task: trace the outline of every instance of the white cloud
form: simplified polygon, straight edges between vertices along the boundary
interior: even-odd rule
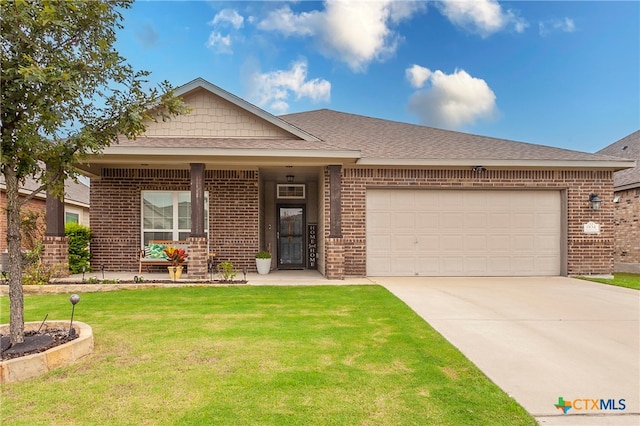
[[[250,98],[259,106],[267,108],[278,114],[287,112],[289,106],[288,101],[291,96],[296,100],[307,98],[314,102],[328,102],[330,99],[331,83],[323,79],[315,78],[317,79],[307,80],[307,64],[306,60],[298,60],[292,64],[290,70],[281,70],[265,73],[254,72],[250,78]]]
[[[229,24],[235,29],[240,29],[243,25],[244,19],[236,10],[232,9],[223,9],[217,14],[209,24],[212,25],[225,24]]]
[[[406,77],[414,87],[424,87],[428,82],[430,86],[411,95],[408,105],[408,110],[418,116],[421,124],[452,129],[457,129],[481,119],[490,119],[497,113],[496,96],[484,80],[473,77],[463,70],[457,70],[451,74],[446,74],[439,70],[433,72],[427,68],[415,65],[406,70]],[[421,81],[422,85],[414,85]],[[423,79],[425,75],[429,76]]]
[[[512,27],[516,32],[521,33],[528,27],[528,23],[511,10],[503,10],[502,6],[495,0],[442,0],[436,3],[442,14],[446,16],[452,23],[471,32],[476,33],[483,37],[487,37],[499,31]]]
[[[415,64],[405,70],[405,74],[407,79],[414,88],[421,88],[424,84],[429,78],[433,73],[427,68]]]
[[[230,35],[224,36],[215,31],[210,34],[206,44],[207,47],[212,49],[218,53],[233,54],[232,47],[232,43]]]
[[[539,32],[541,36],[545,36],[553,32],[558,31],[571,33],[576,31],[576,27],[574,21],[570,18],[566,17],[562,19],[553,19],[539,22]]]
[[[232,45],[233,43],[231,34],[224,35],[216,29],[220,27],[232,27],[231,31],[238,30],[243,27],[244,19],[235,9],[223,9],[215,15],[213,19],[208,24],[217,28],[210,33],[209,37],[205,45],[213,50],[217,53],[232,54],[233,52]]]
[[[407,19],[426,8],[426,3],[406,1],[397,2],[389,0],[372,1],[326,0],[324,4],[325,9],[321,11],[304,12],[297,14],[292,11],[288,5],[271,12],[265,19],[258,23],[258,29],[279,32],[287,36],[313,37],[320,51],[323,55],[345,62],[354,72],[364,72],[371,61],[383,61],[394,53],[401,38],[392,28],[393,25]]]

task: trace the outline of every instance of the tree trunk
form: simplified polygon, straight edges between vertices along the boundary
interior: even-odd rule
[[[24,340],[24,306],[22,282],[21,244],[20,221],[20,206],[18,180],[14,169],[11,164],[5,164],[5,177],[7,201],[7,238],[9,269],[9,288],[10,310],[10,341],[12,345],[23,342]]]

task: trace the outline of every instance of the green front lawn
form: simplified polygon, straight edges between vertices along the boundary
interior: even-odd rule
[[[82,294],[74,318],[93,326],[96,352],[77,363],[32,380],[2,386],[0,394],[0,425],[72,424],[299,425],[535,425],[535,420],[418,316],[381,286],[265,287],[193,287]],[[72,310],[67,295],[25,296],[26,321],[41,321],[48,312],[50,319],[68,319]],[[8,322],[8,298],[0,299],[0,323]]]
[[[588,277],[579,277],[587,280],[602,283],[624,287],[640,290],[640,275],[635,274],[615,273],[613,279],[592,278]]]

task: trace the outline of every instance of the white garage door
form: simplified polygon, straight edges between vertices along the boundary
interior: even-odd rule
[[[367,274],[371,276],[537,276],[560,275],[561,247],[561,197],[559,191],[463,190],[420,190],[374,189],[367,192],[366,230]]]

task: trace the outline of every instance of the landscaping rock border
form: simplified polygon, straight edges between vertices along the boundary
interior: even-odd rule
[[[43,352],[7,360],[0,361],[0,384],[20,381],[39,376],[54,369],[71,364],[77,360],[93,352],[94,344],[92,329],[89,325],[81,322],[74,322],[73,326],[78,338]],[[47,329],[69,328],[69,321],[46,321],[43,326],[41,322],[25,322],[25,331],[37,330],[42,325],[42,331],[46,332]],[[1,324],[0,333],[9,334],[9,324]]]

